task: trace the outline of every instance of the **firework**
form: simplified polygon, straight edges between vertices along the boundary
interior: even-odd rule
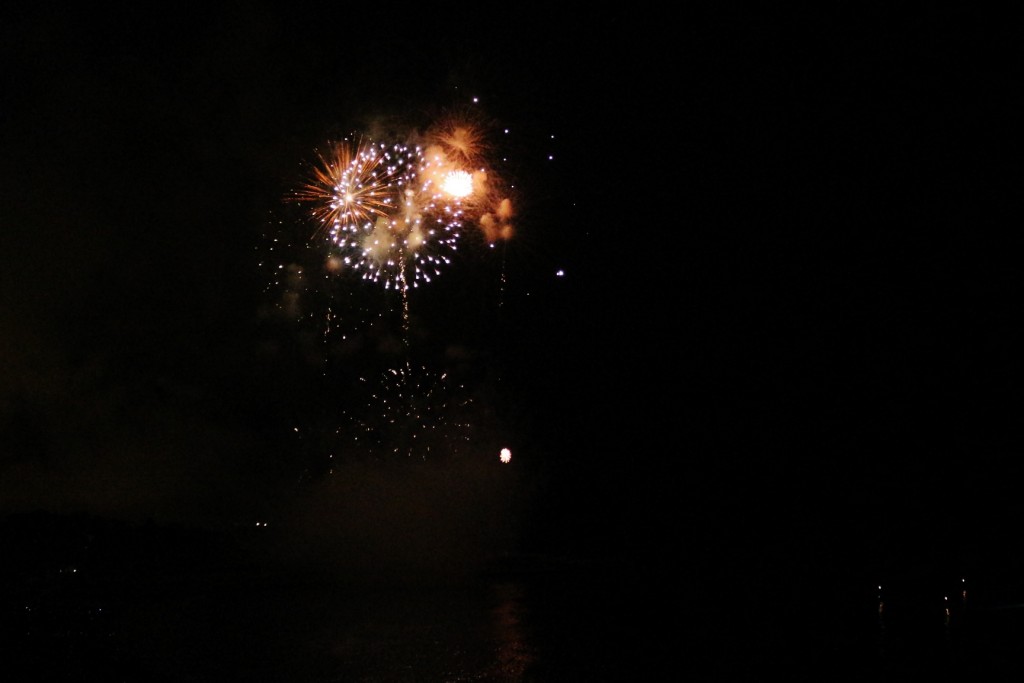
[[[351,447],[355,452],[378,458],[389,458],[394,456],[426,458],[433,457],[451,457],[465,450],[471,438],[472,427],[469,416],[473,401],[468,397],[464,386],[452,383],[447,373],[433,373],[424,368],[407,365],[401,368],[385,370],[375,381],[359,377],[360,388],[365,392],[362,405],[345,414],[346,424],[336,430],[343,447]]]
[[[490,245],[511,239],[514,235],[512,200],[506,192],[502,192],[494,171],[488,169],[488,158],[494,150],[485,132],[488,128],[480,118],[469,110],[443,116],[428,132],[426,139],[447,159],[453,160],[467,170],[458,171],[462,184],[472,185],[471,208],[475,224],[486,243]]]
[[[307,183],[291,199],[308,205],[315,224],[314,237],[325,240],[329,259],[335,263],[337,271],[351,270],[361,274],[362,278],[404,291],[409,287],[428,282],[447,266],[457,251],[469,208],[475,205],[475,196],[482,193],[484,174],[464,166],[466,154],[448,153],[440,142],[424,148],[418,144],[344,140],[332,146],[328,155],[320,155]]]
[[[352,273],[400,292],[429,282],[449,266],[468,236],[481,236],[488,245],[510,239],[514,235],[512,202],[507,192],[503,191],[487,159],[493,151],[485,125],[477,114],[469,110],[444,114],[424,132],[386,133],[377,138],[355,134],[329,145],[325,153],[318,152],[305,181],[288,199],[303,205],[313,223],[312,242],[322,251],[334,274]]]
[[[428,139],[433,143],[441,147],[448,157],[471,165],[480,163],[489,148],[482,126],[474,121],[465,112],[458,115],[449,115],[433,126],[428,133]]]

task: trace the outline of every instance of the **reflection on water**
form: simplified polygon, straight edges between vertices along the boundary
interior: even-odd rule
[[[448,681],[523,681],[536,656],[523,622],[527,612],[524,586],[515,582],[500,582],[488,585],[421,589],[397,589],[379,590],[339,599],[312,640],[312,651],[323,649],[330,657],[322,665],[329,680]]]
[[[0,603],[0,635],[16,656],[13,664],[31,673],[25,680],[66,680],[85,670],[99,679],[179,682],[276,681],[315,682],[324,681],[477,681],[501,683],[577,680],[620,680],[626,672],[642,671],[654,648],[650,638],[638,649],[636,634],[651,630],[639,616],[636,586],[583,564],[569,567],[522,567],[439,584],[352,583],[344,578],[240,571],[152,576],[122,574],[113,582],[88,569],[24,581]]]
[[[171,587],[125,601],[126,595],[77,600],[74,591],[65,591],[57,601],[27,595],[15,629],[4,629],[8,641],[20,645],[21,663],[36,679],[68,675],[84,666],[95,673],[120,679],[163,681],[479,681],[509,682],[544,679],[530,672],[537,661],[537,648],[531,639],[529,590],[521,581],[505,580],[443,587],[357,587],[340,584],[203,585]],[[13,610],[5,609],[4,619],[11,618]]]
[[[535,660],[535,654],[527,637],[522,621],[528,616],[524,601],[524,589],[521,584],[510,582],[503,582],[495,584],[494,589],[498,605],[492,610],[493,626],[497,644],[497,654],[496,671],[511,681],[521,680],[530,666]]]
[[[498,573],[447,585],[364,585],[333,579],[229,573],[186,579],[91,584],[88,569],[53,573],[4,596],[0,637],[33,673],[27,680],[60,680],[83,670],[111,680],[180,681],[489,681],[497,683],[658,679],[652,662],[671,661],[683,670],[698,660],[720,680],[762,680],[769,674],[785,672],[788,680],[995,680],[1024,675],[1024,585],[967,576],[933,579],[910,576],[858,584],[830,581],[749,584],[742,593],[710,595],[701,611],[675,610],[671,582],[644,582],[618,572],[601,573],[593,565]]]

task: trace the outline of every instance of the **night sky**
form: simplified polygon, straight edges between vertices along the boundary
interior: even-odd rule
[[[934,10],[896,16],[852,7],[827,13],[643,17],[619,10],[558,18],[511,8],[452,17],[395,9],[317,9],[255,2],[160,11],[133,5],[66,10],[30,3],[6,5],[0,24],[0,509],[89,513],[118,519],[226,526],[265,520],[361,533],[421,533],[408,519],[450,515],[452,530],[476,519],[475,539],[509,523],[528,550],[660,559],[677,550],[701,561],[771,554],[793,567],[827,558],[857,566],[1016,559],[1004,536],[1024,515],[1018,494],[1019,265],[1010,250],[1021,183],[1018,150],[1007,135],[1019,102],[1002,53],[1007,22]],[[323,334],[326,295],[304,294],[302,320],[280,315],[281,289],[268,286],[268,235],[303,235],[300,209],[284,200],[327,141],[380,124],[420,128],[445,111],[471,110],[491,126],[494,166],[514,188],[516,236],[496,249],[466,249],[436,281],[410,293],[408,332],[402,328],[400,297],[357,279],[333,286],[333,309],[382,318],[346,336]],[[380,460],[332,440],[332,430],[363,418],[361,384],[407,358],[472,397],[473,438],[459,456]],[[382,516],[386,522],[342,522],[344,515]],[[502,445],[514,451],[510,465],[497,462]],[[332,466],[344,473],[345,484],[329,484]]]

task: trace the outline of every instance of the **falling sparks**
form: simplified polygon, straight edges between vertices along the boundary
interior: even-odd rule
[[[360,378],[360,386],[365,392],[362,406],[348,415],[348,422],[337,429],[336,434],[359,452],[380,458],[396,456],[421,458],[458,454],[470,439],[471,425],[467,416],[473,400],[464,395],[465,389],[462,385],[450,383],[449,375],[407,365],[402,368],[386,370],[376,381]]]
[[[303,346],[315,341],[319,348],[306,349],[315,356],[325,357],[330,352],[326,345],[330,340],[341,341],[358,332],[365,332],[381,322],[388,309],[381,300],[387,296],[386,292],[377,288],[354,288],[348,285],[346,276],[351,270],[337,254],[326,253],[320,244],[310,244],[307,234],[296,234],[296,216],[286,214],[272,217],[257,248],[260,252],[258,265],[266,275],[264,292],[266,299],[261,314],[264,318],[309,328],[316,333],[310,337],[301,337]]]

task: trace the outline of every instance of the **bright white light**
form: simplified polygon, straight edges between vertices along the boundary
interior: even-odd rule
[[[502,463],[506,463],[510,462],[511,458],[511,451],[507,448],[503,448],[500,452],[500,460]]]
[[[447,174],[443,182],[443,190],[448,194],[454,197],[464,197],[470,195],[473,190],[472,176],[468,173],[464,171],[453,171]]]

